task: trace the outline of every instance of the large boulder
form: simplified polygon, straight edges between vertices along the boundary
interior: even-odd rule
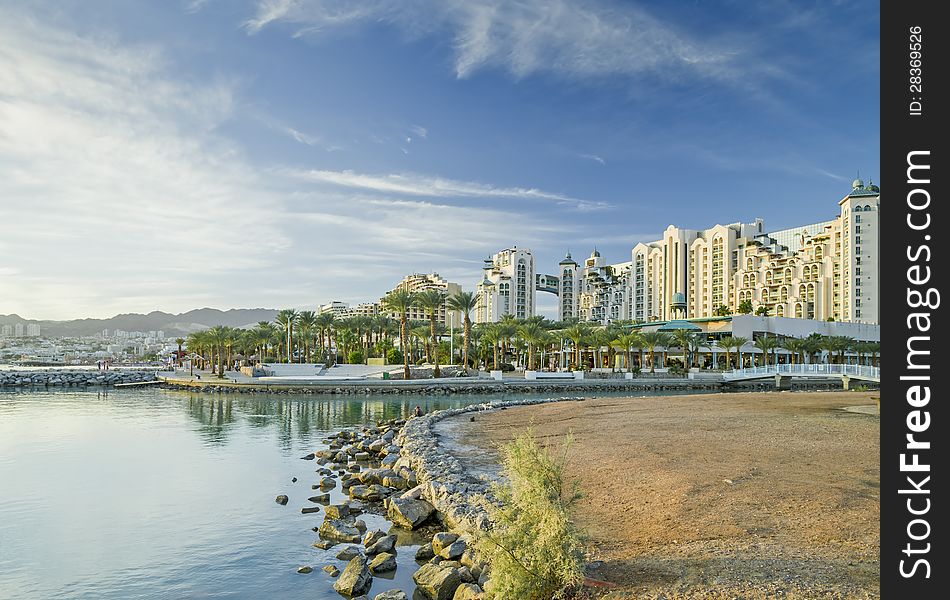
[[[484,596],[482,589],[478,585],[471,583],[462,583],[456,590],[452,600],[481,600]]]
[[[321,538],[343,542],[354,543],[359,543],[361,538],[360,532],[358,528],[342,520],[326,518],[318,531]]]
[[[466,549],[466,544],[463,540],[458,540],[442,548],[437,554],[447,560],[457,560],[461,558]]]
[[[361,483],[366,485],[373,484],[381,484],[384,478],[389,477],[398,476],[394,470],[387,468],[378,468],[376,469],[368,469],[357,474],[355,476]]]
[[[435,508],[429,503],[423,500],[408,499],[400,498],[394,498],[389,501],[388,518],[396,525],[408,529],[414,529],[420,526],[428,520],[435,512]]]
[[[341,519],[349,515],[349,506],[346,504],[331,504],[326,507],[326,514],[328,518],[337,519]]]
[[[371,561],[368,567],[373,574],[392,571],[397,567],[395,555],[387,552],[383,552],[376,555]]]
[[[440,566],[427,563],[420,568],[413,576],[418,591],[429,600],[452,600],[455,593],[461,582],[458,572],[455,568],[441,568]]]
[[[381,501],[392,493],[391,489],[381,485],[375,484],[370,485],[356,485],[349,488],[349,492],[350,498],[353,498],[373,502]]]
[[[457,534],[449,532],[439,532],[434,535],[432,539],[432,549],[435,554],[440,554],[443,548],[444,548],[455,542],[459,537]]]
[[[336,591],[344,595],[351,596],[355,596],[364,593],[370,588],[372,581],[372,575],[368,567],[366,560],[363,556],[355,556],[347,565],[343,572],[333,586]]]
[[[367,547],[371,546],[381,539],[387,536],[387,534],[381,530],[377,529],[366,533],[363,539],[363,545]]]
[[[370,555],[382,553],[393,553],[397,539],[396,535],[388,535],[379,539],[374,543],[366,547],[366,553]]]
[[[375,596],[373,600],[409,600],[409,596],[404,592],[400,590],[389,590]]]

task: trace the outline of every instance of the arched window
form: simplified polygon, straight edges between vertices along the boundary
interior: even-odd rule
[[[871,211],[872,209],[873,208],[869,205],[865,205],[863,210],[866,211]]]
[[[754,260],[752,257],[748,257],[746,263],[746,269],[749,270],[753,270],[754,268]]]
[[[795,317],[798,318],[803,318],[803,308],[801,303],[800,302],[795,304]]]
[[[818,245],[820,246],[816,246],[815,253],[815,259],[820,261],[823,257],[823,251],[822,246]]]
[[[855,206],[853,210],[855,212],[861,212],[862,210],[861,206]]]
[[[784,317],[785,315],[785,306],[784,304],[780,304],[776,306],[775,315],[775,316]]]

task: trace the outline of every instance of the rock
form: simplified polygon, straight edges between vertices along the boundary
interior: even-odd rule
[[[305,507],[301,508],[301,513],[303,514],[307,514],[316,513],[320,511],[320,507],[318,506],[314,506],[310,507]]]
[[[327,565],[322,568],[326,572],[332,577],[337,577],[340,573],[339,569],[334,565]]]
[[[330,489],[334,488],[337,484],[336,480],[331,477],[322,477],[318,484],[321,489]]]
[[[277,495],[275,502],[279,504],[284,505],[288,504],[289,500],[288,496],[286,495]]]
[[[346,561],[350,561],[355,557],[361,555],[360,549],[356,546],[348,546],[337,553],[336,558],[340,560]]]
[[[330,548],[337,544],[329,540],[319,540],[313,544],[313,546],[325,550]],[[313,529],[317,530],[320,528],[315,528]]]
[[[363,545],[368,547],[374,544],[379,540],[386,536],[386,533],[381,530],[373,530],[365,535],[363,539]]]
[[[456,590],[451,600],[480,600],[484,597],[482,590],[478,585],[471,583],[462,583]]]
[[[387,442],[381,439],[378,439],[369,444],[367,448],[370,452],[375,453],[379,453],[383,448],[387,446]]]
[[[366,553],[370,555],[382,553],[393,553],[397,539],[395,535],[388,535],[385,536],[366,548]]]
[[[449,560],[457,560],[462,556],[466,548],[466,545],[464,541],[458,540],[443,548],[437,553],[442,557]]]
[[[439,532],[434,535],[432,539],[432,549],[435,554],[440,554],[443,549],[457,540],[459,536],[457,534],[449,532]]]
[[[429,600],[451,600],[461,583],[460,577],[457,570],[453,568],[441,568],[437,565],[425,564],[412,576],[418,590]]]
[[[319,494],[308,498],[310,502],[325,504],[329,503],[330,497],[331,496],[327,493],[323,494]]]
[[[364,462],[369,460],[371,456],[368,452],[357,452],[354,456],[354,460]]]
[[[415,555],[415,560],[420,561],[426,561],[431,559],[435,556],[432,545],[431,543],[427,543],[420,546]]]
[[[384,478],[389,477],[397,476],[396,472],[389,468],[379,468],[377,469],[368,469],[359,473],[356,476],[362,484],[381,484]]]
[[[423,492],[423,486],[417,485],[400,495],[400,498],[417,500],[421,499]]]
[[[367,591],[371,585],[372,581],[372,575],[369,570],[365,558],[361,556],[355,556],[347,565],[343,572],[333,586],[336,591],[342,594],[352,596],[361,594]]]
[[[373,600],[409,600],[409,596],[406,595],[406,593],[400,590],[389,590],[375,596]]]
[[[298,574],[299,573],[304,574],[308,574],[312,572],[313,571],[312,567],[308,566],[302,566],[297,569]]]
[[[300,458],[303,460],[314,460],[315,456],[315,454],[311,453]]]
[[[393,498],[389,503],[387,514],[389,519],[396,525],[409,529],[415,529],[424,523],[434,514],[435,510],[431,504],[423,500],[419,500],[398,498]]]
[[[326,518],[320,527],[319,534],[321,538],[339,541],[343,542],[356,543],[360,542],[360,532],[356,527],[342,520],[336,519]]]
[[[476,580],[469,568],[461,565],[458,569],[461,581],[464,583],[472,583]]]
[[[295,477],[292,478],[292,483],[295,483],[299,480]]]
[[[387,552],[383,552],[376,555],[369,564],[369,571],[374,574],[379,573],[392,571],[396,569],[396,564],[395,555]]]
[[[381,485],[375,484],[370,485],[358,485],[350,487],[349,492],[350,497],[362,500],[373,502],[379,501],[391,494],[392,490]]]
[[[366,532],[367,526],[365,522],[361,519],[355,519],[354,525],[362,536]]]
[[[337,519],[341,519],[349,515],[349,509],[348,505],[344,504],[332,504],[325,507],[327,518]]]
[[[399,476],[386,476],[382,481],[382,485],[390,488],[401,489],[405,489],[407,486],[407,480]]]
[[[391,467],[395,465],[399,458],[397,454],[391,454],[384,457],[380,462],[381,466],[386,467]]]

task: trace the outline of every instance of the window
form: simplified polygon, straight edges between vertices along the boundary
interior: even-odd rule
[[[861,236],[857,236],[855,239],[855,243],[858,244],[862,243]]]
[[[856,318],[860,318],[861,317],[861,313],[860,309],[859,309],[855,311],[855,314]]]
[[[855,206],[853,210],[853,212],[859,212],[862,210],[861,206]]]
[[[863,210],[866,211],[871,211],[872,209],[870,205],[865,205]]]
[[[856,267],[855,271],[855,275],[861,275],[861,269],[860,267]]]
[[[856,226],[855,229],[855,233],[861,233],[861,228],[860,226]]]
[[[861,247],[859,246],[855,246],[855,252],[856,254],[860,254],[861,252]]]
[[[855,215],[854,220],[855,223],[860,223],[861,221],[861,215]]]

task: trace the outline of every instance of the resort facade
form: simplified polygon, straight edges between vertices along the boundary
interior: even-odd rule
[[[403,290],[412,293],[417,293],[432,289],[440,291],[448,297],[455,295],[462,291],[461,284],[447,281],[437,273],[422,274],[417,273],[406,276],[391,290],[380,299],[379,305],[384,307],[383,300],[389,293],[399,290]],[[436,314],[436,321],[440,324],[446,326],[460,326],[462,322],[462,315],[457,311],[448,310],[444,304]],[[429,321],[429,314],[422,308],[418,306],[412,306],[407,314],[410,320]],[[392,313],[385,313],[398,319],[399,315]]]
[[[685,296],[685,318],[703,318],[743,312],[822,321],[828,320],[874,324],[879,323],[879,225],[880,189],[859,179],[853,182],[851,192],[838,202],[839,214],[834,219],[767,233],[763,221],[718,225],[701,231],[669,226],[660,240],[635,245],[629,261],[610,264],[596,250],[579,265],[568,255],[557,265],[558,320],[574,318],[606,324],[619,319],[648,323],[673,319],[674,296]]]
[[[512,315],[517,318],[522,319],[534,316],[536,304],[536,282],[535,259],[531,250],[515,246],[501,251],[484,260],[482,280],[476,286],[479,300],[475,313],[475,323],[490,323],[499,321],[504,315]]]

